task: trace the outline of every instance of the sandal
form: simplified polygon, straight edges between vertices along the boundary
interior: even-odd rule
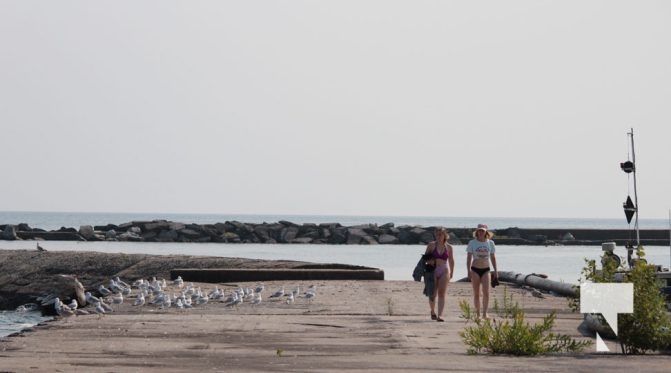
[[[431,313],[431,319],[433,320],[437,320],[437,315],[433,313]]]
[[[437,316],[436,321],[440,322],[444,322],[444,319],[440,318],[439,316],[438,318]]]

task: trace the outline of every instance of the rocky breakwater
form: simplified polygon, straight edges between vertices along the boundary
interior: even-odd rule
[[[118,225],[110,224],[102,226],[82,225],[78,229],[63,227],[57,230],[48,231],[23,224],[12,225],[8,224],[0,225],[0,239],[11,240],[111,241],[166,242],[266,243],[278,244],[354,244],[363,245],[384,244],[423,245],[433,240],[434,227],[414,226],[409,225],[395,226],[394,223],[344,226],[339,223],[308,223],[298,224],[287,221],[281,221],[270,223],[246,223],[235,221],[211,224],[190,224],[161,220],[135,221]],[[500,245],[599,245],[607,241],[614,241],[618,245],[624,246],[633,241],[634,234],[631,230],[613,229],[544,229],[514,227],[494,230],[496,243]],[[669,230],[640,230],[641,242],[644,246],[651,245],[669,245]],[[473,228],[447,228],[449,232],[449,241],[453,244],[465,244],[472,238]]]
[[[316,224],[310,223],[298,224],[287,221],[254,224],[235,221],[211,224],[188,224],[163,220],[137,221],[117,225],[111,224],[103,226],[82,225],[79,229],[62,227],[58,230],[48,231],[23,224],[13,225],[0,225],[1,238],[5,240],[56,240],[79,241],[126,241],[149,242],[208,242],[231,243],[280,243],[313,244],[425,244],[433,240],[434,227],[409,226],[405,225],[396,227],[392,222],[383,225],[367,224],[352,226],[344,226],[338,223],[328,223]],[[453,232],[450,237],[453,242],[460,243],[459,237]]]

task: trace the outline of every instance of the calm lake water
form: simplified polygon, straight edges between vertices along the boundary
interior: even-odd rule
[[[104,242],[42,241],[40,245],[51,251],[93,251],[111,253],[170,255],[176,254],[247,258],[269,260],[292,260],[322,263],[337,263],[357,265],[384,269],[386,280],[412,280],[412,270],[426,247],[422,245],[338,245],[260,244],[200,243]],[[554,281],[577,282],[585,259],[598,259],[601,254],[601,246],[520,246],[498,245],[497,250],[498,270],[525,273],[545,273]],[[669,248],[656,246],[646,247],[646,256],[649,262],[656,263],[668,267],[671,259]],[[455,279],[466,277],[466,264],[465,245],[455,245]],[[0,241],[0,249],[16,249],[35,250],[34,241]],[[625,248],[617,247],[616,254],[626,257]]]

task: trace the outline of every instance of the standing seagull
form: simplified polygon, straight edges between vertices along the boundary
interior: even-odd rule
[[[282,286],[281,288],[271,295],[270,294],[270,298],[281,297],[284,295],[284,287]]]
[[[145,303],[145,298],[143,294],[144,293],[139,293],[136,299],[133,304],[135,306],[143,306]]]
[[[47,251],[47,250],[43,248],[43,247],[39,245],[39,242],[37,242],[36,245],[36,249],[39,251]]]

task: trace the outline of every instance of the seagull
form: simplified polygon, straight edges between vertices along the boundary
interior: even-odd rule
[[[123,287],[127,287],[129,288],[130,286],[119,278],[119,276],[116,276],[114,279],[116,283],[122,286]]]
[[[101,302],[99,300],[96,304],[94,312],[98,314],[99,316],[99,318],[106,313],[105,309],[102,306]]]
[[[113,312],[113,310],[111,306],[105,303],[101,300],[102,301],[98,302],[102,308],[106,313],[109,312]]]
[[[78,308],[78,304],[77,300],[73,298],[70,304],[67,305],[70,309],[75,310]]]
[[[175,285],[179,287],[180,288],[182,288],[184,285],[183,279],[182,278],[179,274],[175,280],[173,280],[173,285]]]
[[[99,293],[104,297],[109,295],[113,293],[112,292],[111,290],[104,287],[105,286],[101,284],[98,289]]]
[[[251,302],[252,306],[260,304],[262,302],[262,298],[261,293],[256,293],[254,296],[253,300]]]
[[[312,302],[312,301],[316,296],[316,287],[311,287],[305,292],[304,296],[308,301]]]
[[[242,303],[242,299],[238,294],[238,292],[233,292],[231,296],[232,296],[232,298],[228,304],[227,306],[234,307],[241,303]]]
[[[205,304],[208,303],[209,299],[209,296],[204,294],[200,294],[196,299],[196,304],[199,305]]]
[[[172,304],[172,299],[170,294],[166,294],[163,304],[160,308],[169,308]]]
[[[193,283],[190,283],[186,285],[185,295],[191,296],[191,295],[195,294],[196,290],[194,287]]]
[[[66,317],[68,317],[74,315],[74,311],[66,305],[57,297],[54,300],[54,308],[56,312],[59,316]]]
[[[220,293],[220,289],[215,285],[214,289],[210,291],[207,295],[209,296],[207,297],[213,298]]]
[[[59,315],[66,318],[71,316],[75,315],[75,311],[71,309],[66,305],[61,302],[60,301],[61,307],[60,306],[61,309]]]
[[[141,293],[139,293],[136,299],[133,304],[135,306],[143,306],[145,303],[145,298],[143,294]]]
[[[213,300],[221,300],[225,297],[224,290],[219,288],[215,286],[215,290],[213,291],[209,294],[207,295]]]
[[[112,304],[118,304],[118,305],[122,304],[124,299],[123,300],[123,295],[120,293],[112,296],[111,301],[112,299]]]
[[[163,305],[166,295],[166,294],[162,292],[158,294],[148,303],[150,303],[156,305]]]
[[[112,279],[110,281],[109,290],[110,290],[114,293],[121,293],[123,290],[123,286],[115,281],[116,280]]]
[[[255,289],[255,293],[262,293],[265,288],[263,283],[259,283]]]
[[[85,292],[85,299],[88,304],[94,304],[101,301],[100,300],[98,297],[92,295],[91,292],[87,292],[89,291]]]
[[[281,288],[271,295],[270,294],[270,298],[280,297],[284,295],[284,287],[281,287]]]
[[[36,249],[39,251],[47,251],[47,250],[43,248],[43,247],[39,245],[39,242],[37,242],[36,245]]]

